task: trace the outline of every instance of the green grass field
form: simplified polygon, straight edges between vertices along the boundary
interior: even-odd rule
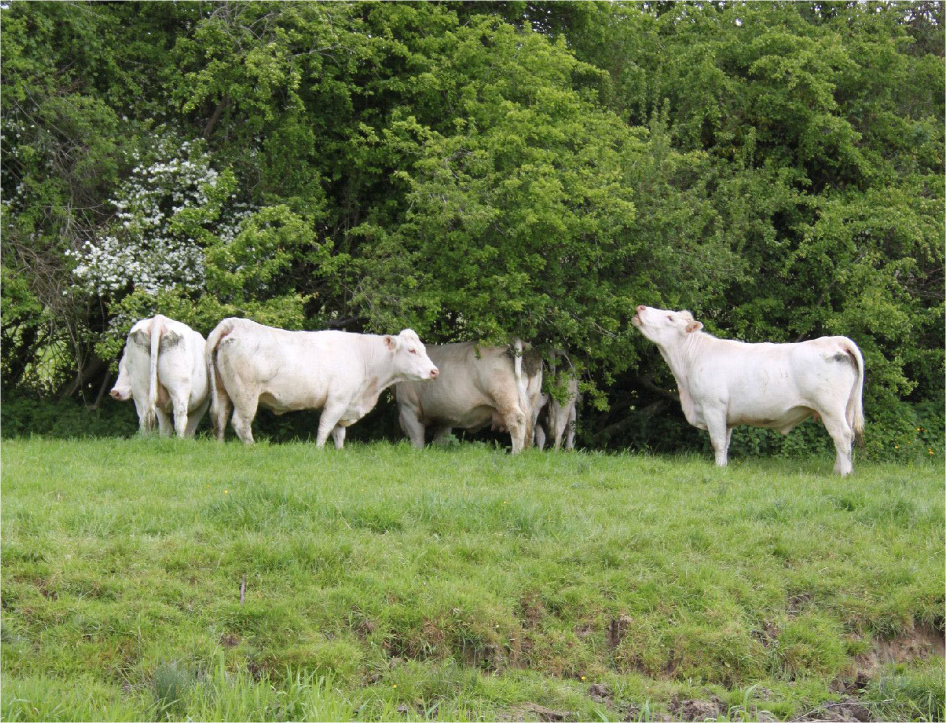
[[[639,720],[686,717],[693,699],[702,715],[725,720],[789,719],[846,709],[835,704],[853,699],[876,720],[943,720],[944,663],[937,645],[944,627],[944,469],[942,463],[914,466],[855,463],[855,475],[843,480],[830,475],[833,459],[748,460],[717,471],[709,458],[527,452],[517,457],[477,444],[416,451],[406,445],[372,444],[319,452],[312,444],[258,445],[139,438],[130,440],[4,441],[2,489],[2,717],[6,720],[530,719]]]

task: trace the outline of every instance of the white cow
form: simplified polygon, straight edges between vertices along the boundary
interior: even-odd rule
[[[532,443],[533,410],[541,393],[542,377],[541,356],[528,350],[528,346],[516,341],[511,346],[481,347],[472,342],[457,343],[428,347],[428,353],[440,370],[440,377],[430,384],[400,383],[395,388],[401,428],[416,447],[421,448],[425,445],[425,431],[428,426],[434,428],[434,442],[455,427],[474,431],[491,424],[496,429],[510,431],[513,453],[517,453]]]
[[[414,331],[405,328],[397,337],[332,331],[287,331],[262,325],[246,319],[229,318],[222,320],[207,338],[206,363],[210,373],[212,401],[211,415],[217,439],[222,441],[231,400],[234,408],[231,422],[239,438],[246,444],[253,444],[251,425],[260,404],[278,414],[304,409],[322,409],[316,442],[317,448],[322,448],[331,432],[337,449],[343,447],[346,428],[360,419],[374,407],[381,392],[396,382],[436,379],[439,371],[427,356],[425,348]]]
[[[156,417],[162,434],[169,435],[171,428],[169,415],[173,417],[173,427],[179,437],[192,437],[210,402],[208,376],[205,361],[205,340],[200,334],[185,324],[157,314],[154,318],[139,320],[131,329],[119,365],[119,376],[109,395],[120,402],[133,398],[138,413],[141,430],[147,432],[152,431]]]
[[[864,378],[863,358],[856,344],[845,336],[824,337],[799,343],[747,343],[716,338],[701,331],[703,325],[695,320],[690,312],[663,310],[640,305],[631,323],[655,344],[675,376],[684,415],[690,424],[708,431],[718,466],[725,466],[732,427],[743,424],[776,429],[785,434],[809,416],[820,416],[836,447],[835,472],[843,476],[852,473],[852,441],[863,434],[862,390]]]
[[[565,449],[570,450],[574,449],[575,430],[577,421],[577,403],[579,399],[579,387],[577,378],[569,374],[566,381],[566,400],[563,404],[550,394],[542,394],[539,400],[537,418],[535,425],[535,445],[540,449],[544,449],[546,442],[549,438],[553,441],[553,449],[561,449],[563,438],[565,438]]]

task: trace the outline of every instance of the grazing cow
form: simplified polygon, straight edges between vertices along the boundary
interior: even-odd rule
[[[152,431],[156,417],[162,434],[169,435],[171,428],[169,415],[173,417],[173,427],[179,437],[192,437],[209,404],[209,386],[205,360],[205,340],[200,334],[185,324],[157,314],[154,318],[139,320],[130,330],[119,365],[119,376],[109,395],[120,402],[133,398],[138,413],[141,430],[147,432]]]
[[[683,411],[689,423],[709,433],[718,466],[725,466],[732,427],[743,424],[776,429],[785,434],[810,415],[820,416],[836,447],[835,472],[843,476],[852,473],[852,441],[863,434],[862,392],[864,372],[862,355],[856,344],[845,336],[824,337],[799,343],[747,343],[716,338],[701,331],[703,325],[695,320],[690,312],[661,310],[640,305],[631,323],[655,344],[674,374]]]
[[[579,399],[578,382],[576,377],[569,375],[566,384],[566,403],[561,403],[553,396],[549,394],[542,394],[539,400],[537,418],[535,425],[535,445],[540,449],[544,449],[547,440],[551,438],[555,450],[561,448],[563,437],[565,438],[565,450],[574,450],[574,441],[577,418],[577,403]]]
[[[206,363],[210,373],[212,402],[211,415],[217,439],[222,441],[231,400],[234,408],[231,422],[239,438],[246,444],[253,444],[251,425],[259,405],[280,414],[295,410],[322,409],[316,442],[317,448],[322,448],[331,432],[337,449],[343,447],[346,428],[360,419],[374,407],[381,392],[396,382],[436,379],[438,372],[414,330],[406,329],[395,337],[332,331],[305,332],[276,329],[245,319],[229,318],[221,321],[208,337]]]
[[[401,383],[395,387],[401,428],[417,448],[424,447],[426,426],[434,428],[434,442],[455,427],[476,431],[492,423],[494,429],[505,430],[510,433],[513,453],[518,453],[532,442],[534,415],[533,410],[541,393],[542,375],[541,356],[516,341],[511,346],[493,347],[479,347],[473,342],[457,343],[428,347],[428,353],[441,371],[439,378],[431,384]]]

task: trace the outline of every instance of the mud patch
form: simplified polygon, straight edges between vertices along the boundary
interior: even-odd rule
[[[611,620],[608,626],[607,642],[609,646],[612,650],[617,648],[625,635],[633,619],[622,613],[621,615]]]
[[[233,633],[225,633],[220,637],[219,641],[222,646],[230,648],[237,646],[240,642],[240,637]]]
[[[888,664],[909,662],[914,660],[935,657],[943,658],[946,651],[946,641],[944,641],[944,633],[928,625],[919,625],[911,631],[889,639],[876,640],[872,650],[856,658],[857,669],[854,684],[859,688],[863,688],[869,680],[875,676],[880,667]]]
[[[603,684],[592,684],[589,688],[588,692],[589,696],[593,701],[610,705],[612,702],[612,693],[608,686]]]
[[[552,721],[562,721],[575,719],[575,714],[570,712],[556,710],[534,703],[526,703],[509,709],[508,714],[508,718],[504,716],[501,720],[507,719],[512,721],[527,720]]]
[[[849,723],[857,721],[866,722],[872,719],[869,707],[852,698],[849,698],[839,702],[825,704],[795,720],[802,721],[825,721]]]
[[[686,721],[701,721],[719,718],[722,713],[722,709],[725,707],[717,697],[709,700],[695,699],[679,700],[671,702],[669,709],[677,720]]]

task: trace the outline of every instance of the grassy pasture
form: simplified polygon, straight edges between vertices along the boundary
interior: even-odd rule
[[[875,719],[943,720],[943,660],[929,651],[929,639],[942,636],[944,607],[944,465],[855,464],[855,475],[843,480],[830,475],[833,458],[796,461],[748,460],[717,471],[709,458],[527,452],[517,457],[476,444],[418,452],[405,445],[369,444],[319,452],[311,444],[257,445],[140,438],[86,441],[14,440],[2,444],[2,716],[5,720],[194,719],[541,719],[553,713],[584,720],[642,720],[681,715],[680,700],[713,701],[721,720],[793,719],[849,696],[858,699]]]

